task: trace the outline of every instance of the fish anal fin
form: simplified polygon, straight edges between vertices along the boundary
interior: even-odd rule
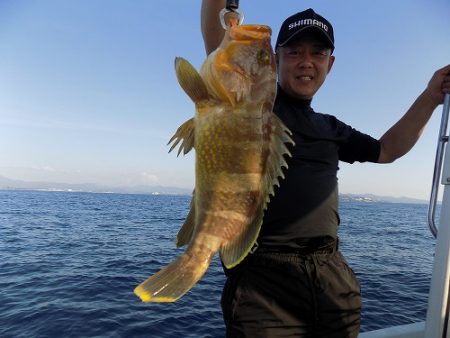
[[[178,151],[177,156],[183,151],[184,155],[188,153],[194,146],[195,138],[194,133],[195,135],[195,122],[193,117],[185,122],[180,126],[172,137],[167,144],[173,143],[169,151],[170,153],[181,141]]]
[[[189,243],[192,237],[193,231],[194,233],[195,223],[195,193],[194,191],[192,198],[190,206],[190,210],[187,216],[183,225],[179,231],[176,238],[176,246],[179,247],[183,246]]]
[[[251,222],[240,235],[235,238],[232,242],[225,246],[220,249],[220,255],[222,262],[226,268],[231,268],[239,264],[250,252],[257,239],[261,228],[265,203],[262,199],[261,202],[256,211],[255,216]]]
[[[207,88],[201,76],[193,66],[186,60],[182,58],[178,57],[175,60],[175,66],[176,74],[179,84],[195,104],[203,100],[207,100],[209,96]]]

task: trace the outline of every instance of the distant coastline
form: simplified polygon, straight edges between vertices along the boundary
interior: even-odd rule
[[[96,193],[138,194],[159,195],[186,195],[190,196],[192,193],[192,189],[175,187],[161,186],[127,186],[111,187],[88,183],[78,184],[74,184],[55,182],[34,182],[11,179],[0,176],[0,190],[27,191],[65,192]],[[407,197],[380,196],[372,194],[363,194],[341,193],[340,200],[344,202],[355,202],[374,203],[378,202],[397,203],[404,203],[427,204],[429,201]]]
[[[192,189],[175,187],[155,186],[106,186],[90,183],[75,184],[58,182],[38,182],[17,180],[4,177],[5,176],[0,176],[0,190],[27,190],[59,192],[79,192],[102,193],[113,193],[136,194],[152,194],[189,195],[192,193]]]
[[[338,196],[340,197],[340,201],[349,202],[351,201],[356,202],[374,203],[378,202],[397,203],[403,203],[424,204],[428,204],[429,202],[428,200],[424,200],[402,196],[403,197],[384,196],[380,196],[372,194],[360,194],[342,193]]]

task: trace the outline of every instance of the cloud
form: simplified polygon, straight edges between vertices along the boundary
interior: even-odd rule
[[[30,166],[29,169],[34,170],[48,172],[54,172],[58,171],[53,167],[49,166]]]
[[[159,179],[156,175],[149,173],[145,172],[141,172],[139,173],[129,173],[122,175],[121,183],[128,186],[145,185],[143,186],[150,185],[154,185],[158,183],[159,183]]]
[[[141,179],[143,184],[154,184],[159,182],[158,176],[144,172],[143,171],[140,175]]]
[[[38,119],[34,118],[31,114],[22,114],[22,118],[3,116],[0,120],[0,128],[7,128],[32,129],[41,131],[50,130],[63,130],[78,131],[96,133],[102,133],[119,135],[124,136],[134,136],[138,135],[166,140],[170,132],[152,127],[150,126],[126,125],[115,122],[108,124],[104,122],[100,123],[91,122],[91,123],[82,122],[77,120],[73,121],[55,119],[42,116]],[[81,112],[79,115],[83,115]]]

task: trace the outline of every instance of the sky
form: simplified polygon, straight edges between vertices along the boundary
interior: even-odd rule
[[[194,115],[194,105],[179,86],[175,77],[174,60],[176,56],[186,57],[198,70],[206,57],[200,30],[200,0],[83,0],[71,1],[49,0],[32,1],[18,0],[0,0],[0,176],[28,181],[79,183],[94,183],[111,186],[156,185],[190,188],[194,186],[194,152],[179,157],[168,151],[167,143],[179,125]],[[316,111],[334,115],[354,128],[378,138],[400,118],[423,90],[436,70],[450,63],[450,2],[446,0],[346,1],[325,0],[303,1],[240,0],[240,8],[245,16],[244,22],[270,25],[273,30],[273,43],[283,19],[292,14],[311,7],[333,23],[336,43],[334,67],[311,105]],[[442,106],[438,106],[422,137],[409,153],[392,164],[341,164],[338,174],[341,193],[361,193],[429,199]]]

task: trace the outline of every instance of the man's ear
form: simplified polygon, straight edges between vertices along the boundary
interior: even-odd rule
[[[329,73],[330,72],[335,60],[335,56],[334,55],[330,55],[328,66],[328,72],[326,73]]]

